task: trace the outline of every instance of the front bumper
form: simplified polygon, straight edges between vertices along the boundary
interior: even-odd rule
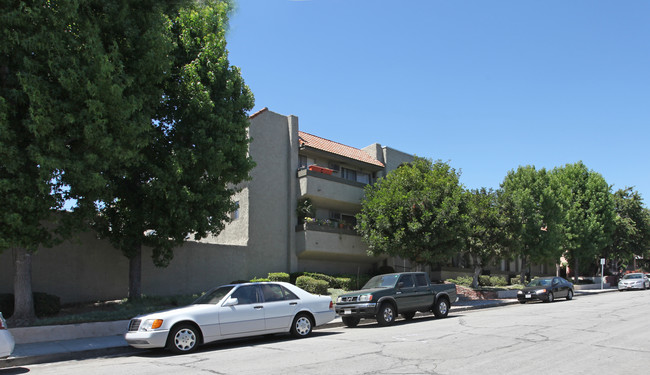
[[[335,305],[336,314],[342,317],[350,316],[364,318],[371,318],[376,316],[377,310],[377,303],[361,303],[359,304],[339,304]]]
[[[130,331],[125,334],[125,341],[131,346],[137,348],[165,348],[169,331],[166,330],[154,331]]]
[[[516,298],[520,301],[526,301],[537,300],[544,301],[548,300],[548,294],[546,293],[536,293],[532,292],[534,293],[528,293],[518,294]]]
[[[642,284],[618,284],[618,290],[625,290],[640,289],[644,289],[646,285]]]

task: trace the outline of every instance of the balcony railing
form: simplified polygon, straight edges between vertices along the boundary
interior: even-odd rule
[[[330,233],[334,233],[352,235],[359,236],[352,224],[342,223],[338,223],[335,221],[319,220],[317,221],[305,222],[296,226],[296,232],[312,230]]]

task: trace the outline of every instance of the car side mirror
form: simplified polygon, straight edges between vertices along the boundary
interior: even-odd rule
[[[560,284],[559,283],[558,281],[553,281],[552,284],[552,286],[556,286]]]
[[[238,300],[237,298],[233,298],[231,297],[225,302],[223,306],[226,307],[230,306],[234,306],[238,304]]]
[[[397,285],[397,287],[398,289],[402,289],[403,288],[404,282],[399,282]]]

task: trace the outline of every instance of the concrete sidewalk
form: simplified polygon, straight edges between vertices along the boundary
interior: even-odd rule
[[[123,336],[128,326],[128,320],[123,321],[79,324],[60,326],[48,326],[10,329],[16,341],[16,345],[11,357],[4,359],[0,359],[0,369],[42,363],[98,357],[142,353],[143,349],[136,349],[128,346]],[[451,307],[450,314],[471,310],[509,305],[518,303],[517,299],[493,299],[491,300],[463,300],[459,301]],[[610,288],[604,289],[575,290],[575,296],[589,295],[618,290]],[[343,325],[342,320],[338,317],[331,322],[316,329],[337,327]],[[35,338],[41,338],[46,341],[33,342]]]

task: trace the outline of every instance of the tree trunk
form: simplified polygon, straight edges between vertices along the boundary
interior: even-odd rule
[[[526,285],[526,272],[528,267],[527,263],[527,258],[525,255],[523,258],[522,256],[522,261],[520,277],[520,284],[525,285]]]
[[[32,253],[23,248],[13,248],[15,269],[14,278],[14,312],[10,320],[12,326],[23,326],[28,325],[33,322],[36,318],[33,301],[32,282]]]
[[[129,259],[129,286],[128,299],[137,299],[141,298],[141,287],[142,255],[142,251],[141,246],[138,246],[133,257]]]
[[[576,285],[578,284],[579,268],[579,261],[577,256],[575,256],[574,263],[574,284]]]
[[[479,277],[482,271],[482,268],[480,264],[475,264],[474,267],[474,272],[472,284],[471,286],[474,288],[478,288],[479,284]]]

